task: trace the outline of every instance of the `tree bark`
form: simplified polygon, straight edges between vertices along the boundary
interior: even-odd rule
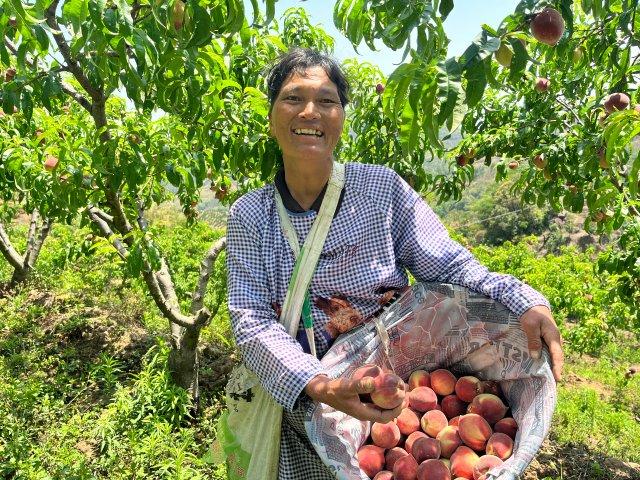
[[[38,226],[39,214],[35,209],[32,213],[28,234],[26,251],[23,256],[18,253],[13,246],[2,224],[0,224],[0,251],[14,269],[12,276],[7,286],[10,291],[20,284],[26,281],[36,262],[40,252],[41,248],[49,233],[52,225],[50,219],[46,218]]]

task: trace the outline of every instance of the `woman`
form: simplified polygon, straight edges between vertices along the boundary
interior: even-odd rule
[[[279,192],[301,246],[318,214],[332,169],[334,150],[343,129],[348,92],[347,80],[334,60],[311,50],[296,49],[283,56],[269,73],[270,129],[281,149],[284,168],[277,174],[274,183],[244,196],[232,206],[228,220],[227,245],[229,307],[235,339],[248,368],[256,374],[264,388],[285,410],[282,429],[279,478],[334,478],[320,461],[308,461],[310,446],[306,443],[300,420],[305,403],[312,400],[324,403],[362,420],[387,422],[399,414],[399,410],[384,411],[360,402],[358,394],[372,391],[370,381],[333,380],[326,376],[319,360],[338,335],[371,317],[401,289],[408,284],[407,269],[418,281],[435,281],[459,284],[480,292],[504,304],[520,318],[533,358],[539,357],[543,339],[551,351],[554,376],[560,378],[563,360],[560,336],[546,301],[542,295],[510,276],[491,273],[477,262],[469,251],[450,239],[444,227],[424,201],[393,171],[383,166],[346,164],[344,187],[309,289],[317,358],[313,357],[302,326],[296,339],[291,337],[278,321],[296,258],[281,228],[274,193]]]

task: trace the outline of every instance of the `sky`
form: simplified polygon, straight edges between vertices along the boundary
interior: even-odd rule
[[[504,17],[513,12],[519,0],[454,0],[454,7],[444,23],[445,32],[450,40],[449,49],[449,56],[456,56],[462,54],[466,48],[481,31],[481,25],[485,23],[496,28]],[[380,51],[373,52],[363,43],[358,50],[359,56],[355,51],[350,42],[333,26],[333,6],[336,1],[318,0],[278,0],[276,4],[276,18],[280,18],[286,9],[297,6],[303,6],[310,17],[312,24],[316,25],[320,24],[335,41],[335,48],[334,55],[339,60],[356,57],[370,62],[379,66],[386,75],[391,74],[401,60],[403,51],[393,51],[387,48],[380,42]],[[249,0],[245,0],[247,16],[250,17],[252,11]]]

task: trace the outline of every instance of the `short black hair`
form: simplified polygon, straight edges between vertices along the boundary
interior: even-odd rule
[[[324,70],[331,81],[336,85],[342,107],[346,106],[349,100],[349,83],[345,75],[337,61],[329,56],[314,50],[306,48],[294,48],[279,57],[275,64],[272,65],[267,74],[268,99],[270,105],[269,110],[270,112],[284,82],[294,73],[302,75],[310,68],[318,66]]]

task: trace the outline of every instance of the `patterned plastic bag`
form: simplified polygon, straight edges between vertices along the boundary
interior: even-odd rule
[[[429,371],[444,367],[459,375],[472,373],[481,379],[498,381],[519,427],[512,456],[503,465],[492,470],[488,480],[514,480],[522,474],[539,449],[549,430],[556,401],[556,387],[550,367],[548,352],[544,351],[541,359],[533,360],[528,353],[526,337],[517,319],[507,308],[485,296],[462,287],[452,285],[418,283],[407,291],[375,321],[361,326],[341,336],[321,360],[331,377],[349,376],[357,368],[369,362],[391,368],[406,381],[412,370],[422,368]],[[306,413],[305,428],[315,450],[339,479],[369,479],[358,467],[356,452],[370,434],[370,423],[357,420],[324,404],[316,404]]]

